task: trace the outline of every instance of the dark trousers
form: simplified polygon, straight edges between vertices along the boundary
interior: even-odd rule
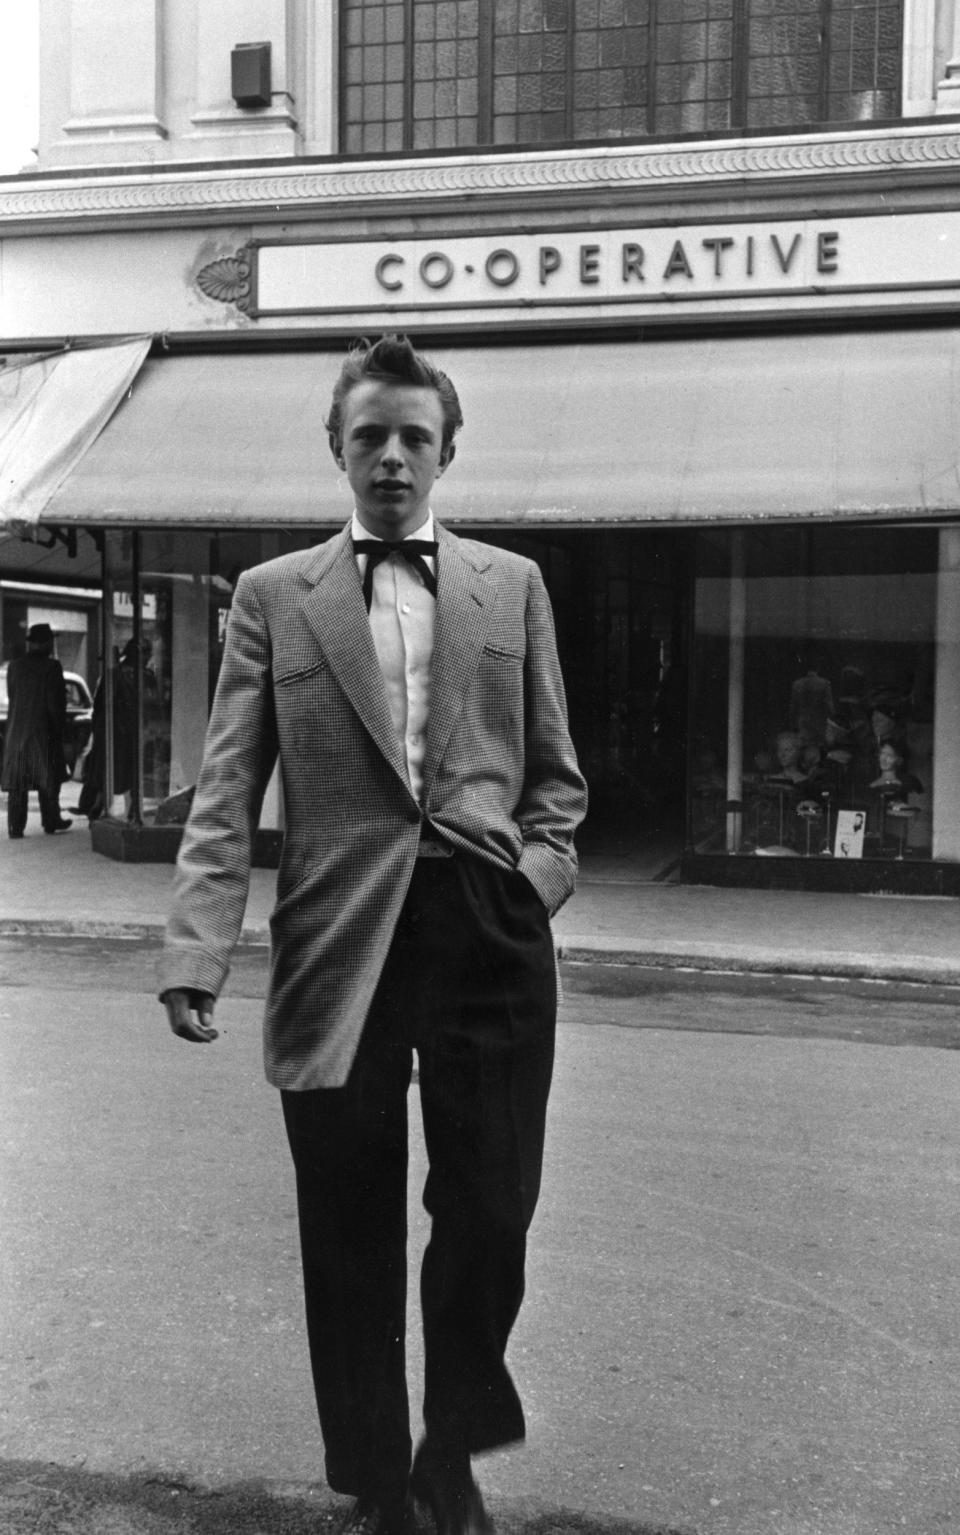
[[[404,1489],[410,1465],[411,1439],[405,1361],[407,1154],[407,1097],[415,1047],[429,1170],[422,1199],[432,1224],[421,1275],[425,1370],[424,1422],[430,1439],[470,1454],[523,1438],[524,1414],[503,1355],[523,1297],[526,1236],[539,1194],[547,1101],[553,1065],[556,1001],[555,960],[547,913],[525,878],[460,855],[452,859],[420,859],[349,1079],[342,1088],[282,1093],[284,1115],[296,1172],[309,1346],[330,1486],[339,1493],[392,1495]]]
[[[27,786],[9,790],[7,810],[8,832],[15,835],[23,833],[27,824],[29,791]],[[42,824],[45,830],[52,830],[59,824],[61,817],[59,798],[59,791],[49,792],[39,790],[38,797]]]

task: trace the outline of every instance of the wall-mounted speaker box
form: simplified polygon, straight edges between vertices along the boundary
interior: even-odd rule
[[[237,106],[246,109],[268,107],[271,103],[271,42],[240,43],[231,50],[231,93]]]

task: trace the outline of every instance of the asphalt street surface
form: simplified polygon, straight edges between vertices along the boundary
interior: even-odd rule
[[[528,1411],[527,1447],[478,1462],[477,1474],[502,1535],[887,1535],[960,1529],[958,1317],[960,1142],[960,1010],[956,990],[568,965],[543,1194],[531,1237],[528,1295],[509,1353]],[[266,953],[242,951],[217,1014],[224,1035],[212,1046],[188,1046],[170,1036],[152,992],[152,947],[132,942],[0,940],[0,1527],[11,1535],[167,1535],[175,1530],[293,1535],[325,1531],[344,1505],[325,1490],[303,1335],[294,1198],[276,1096],[262,1081],[258,1035]],[[426,1234],[419,1198],[424,1157],[412,1102],[411,1271]],[[415,1277],[411,1287],[410,1362],[416,1416],[419,1352]]]

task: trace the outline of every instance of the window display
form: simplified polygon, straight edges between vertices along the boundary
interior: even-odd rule
[[[747,528],[502,532],[493,536],[540,558],[552,594],[569,688],[570,717],[592,793],[581,849],[619,877],[628,868],[681,869],[681,878],[750,883],[842,884],[881,889],[893,875],[934,891],[943,888],[946,864],[960,864],[960,525],[898,527],[833,523],[800,527],[765,523]],[[324,538],[323,529],[110,530],[104,540],[105,597],[93,745],[84,770],[82,812],[110,827],[161,829],[167,857],[189,809],[218,673],[233,590],[244,568]],[[283,826],[282,786],[275,777],[268,786],[259,830],[275,842]]]
[[[942,540],[936,529],[880,529],[834,526],[822,528],[779,528],[702,534],[697,543],[695,666],[690,828],[693,850],[756,857],[930,858],[955,855],[956,812],[935,819],[937,772],[934,729],[939,708],[943,732],[952,729],[950,667],[956,668],[954,648],[943,643],[947,612],[940,601]]]

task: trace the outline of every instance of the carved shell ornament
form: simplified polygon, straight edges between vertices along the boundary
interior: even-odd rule
[[[243,311],[249,307],[251,296],[251,271],[250,262],[246,252],[242,251],[233,256],[220,258],[206,265],[197,273],[195,281],[203,293],[217,301],[234,304]]]

